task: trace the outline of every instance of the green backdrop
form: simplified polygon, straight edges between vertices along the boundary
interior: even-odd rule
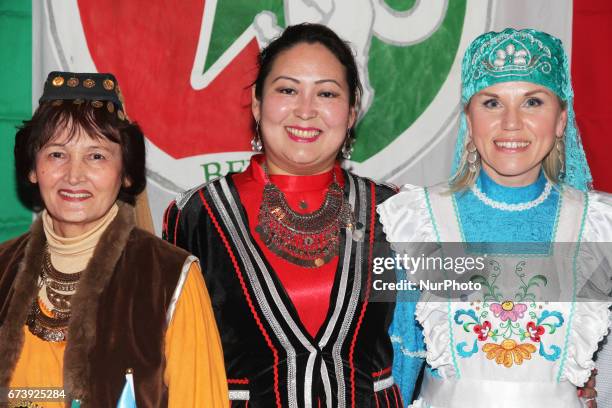
[[[32,213],[22,206],[16,194],[13,154],[14,139],[16,127],[22,121],[31,117],[32,109],[31,95],[32,37],[32,13],[31,0],[0,0],[0,58],[0,131],[0,243],[20,234],[27,230],[32,220]]]

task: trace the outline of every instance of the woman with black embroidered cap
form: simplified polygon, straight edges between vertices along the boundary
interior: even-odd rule
[[[115,78],[109,74],[53,72],[48,77],[40,104],[33,117],[18,130],[15,141],[15,158],[17,174],[23,184],[38,193],[43,210],[28,234],[0,245],[0,387],[23,388],[57,387],[64,390],[64,397],[86,406],[114,406],[133,380],[132,396],[139,407],[179,406],[224,406],[227,397],[221,347],[206,290],[196,258],[134,226],[134,198],[145,188],[145,154],[143,134],[138,126],[127,119]],[[64,406],[60,403],[44,402],[43,406]]]
[[[385,243],[381,227],[376,221],[375,206],[393,194],[394,190],[341,170],[338,156],[350,157],[353,130],[361,92],[356,64],[350,49],[336,34],[322,25],[304,24],[289,27],[260,53],[258,75],[253,86],[252,109],[257,132],[251,146],[257,153],[245,172],[224,177],[180,195],[170,206],[164,218],[164,238],[200,257],[222,339],[232,407],[401,407],[401,398],[390,374],[392,347],[387,331],[395,305],[391,302],[372,302],[372,258],[389,256],[387,244],[374,246],[374,242]]]

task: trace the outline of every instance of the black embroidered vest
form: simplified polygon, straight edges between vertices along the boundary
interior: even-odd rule
[[[200,258],[222,341],[232,406],[267,407],[401,407],[401,398],[390,374],[392,351],[388,330],[394,308],[394,302],[371,302],[373,273],[371,265],[374,257],[389,256],[390,251],[377,216],[375,206],[393,194],[393,190],[345,172],[345,196],[353,208],[356,220],[364,226],[364,236],[359,240],[352,240],[350,232],[342,231],[338,266],[331,294],[330,308],[316,339],[311,336],[301,323],[298,315],[282,285],[250,233],[245,211],[240,203],[238,193],[230,177],[221,178],[186,193],[170,206],[164,217],[164,239],[190,251]]]

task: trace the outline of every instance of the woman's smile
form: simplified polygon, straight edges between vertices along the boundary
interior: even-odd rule
[[[510,153],[508,154],[517,153],[521,153],[527,150],[531,144],[531,142],[526,140],[504,139],[500,138],[493,141],[494,145],[496,146],[497,150],[503,153]]]
[[[321,135],[323,133],[321,129],[316,128],[312,127],[305,128],[297,126],[286,126],[285,128],[290,139],[296,142],[303,143],[311,143],[316,141]]]
[[[57,192],[63,200],[68,201],[84,201],[94,196],[92,193],[86,190],[73,190],[61,189]]]
[[[317,174],[328,171],[332,168],[337,159],[339,151],[355,119],[355,109],[350,104],[350,93],[344,67],[334,54],[321,44],[299,43],[278,55],[263,85],[261,100],[257,99],[253,90],[252,106],[254,117],[258,122],[269,172],[273,174]]]
[[[556,141],[561,139],[564,132],[567,114],[556,95],[545,87],[529,82],[512,81],[493,85],[482,90],[472,97],[466,111],[469,133],[481,159],[483,169],[499,184],[511,186],[524,186],[535,182],[540,172],[543,161],[554,147]]]
[[[122,171],[123,165],[120,145],[100,136],[90,136],[81,128],[77,128],[74,137],[70,137],[70,128],[57,130],[57,135],[48,143],[39,150],[36,157],[35,168],[30,175],[30,181],[39,185],[40,193],[46,208],[53,220],[54,229],[62,236],[77,236],[89,230],[101,219],[105,216],[117,199],[123,180]]]

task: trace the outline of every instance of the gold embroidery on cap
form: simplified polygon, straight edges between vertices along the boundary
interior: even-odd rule
[[[59,87],[63,85],[65,80],[64,79],[62,76],[55,76],[52,81],[52,85],[56,87]]]
[[[115,107],[113,103],[114,102],[108,101],[107,104],[107,108],[108,112],[113,113],[115,109]]]
[[[125,116],[123,111],[122,110],[118,110],[117,114],[120,120],[125,120]]]
[[[53,105],[51,106],[61,106],[63,102],[63,100],[53,100],[51,104]]]
[[[74,100],[73,99],[73,104],[79,105],[83,103],[84,101],[84,100],[79,98]]]
[[[103,81],[103,85],[104,89],[105,89],[109,91],[113,90],[114,86],[115,86],[114,82],[110,79],[106,79]]]
[[[95,85],[95,81],[91,79],[87,79],[83,81],[83,86],[86,88],[93,88]]]
[[[79,82],[78,78],[74,77],[71,77],[67,82],[67,86],[71,87],[75,87],[78,86]]]
[[[119,86],[117,85],[116,89],[115,89],[119,100],[123,106],[124,110],[125,108],[125,101],[123,95]]]
[[[91,103],[94,108],[100,108],[104,105],[103,104],[101,101],[95,100],[93,101],[91,102],[93,103]]]

